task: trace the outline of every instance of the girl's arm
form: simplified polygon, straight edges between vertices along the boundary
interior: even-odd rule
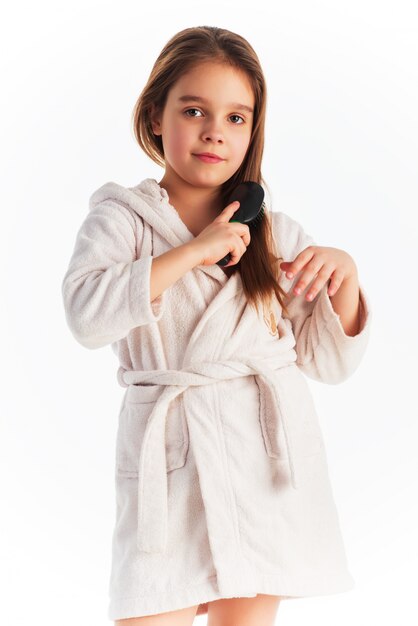
[[[317,381],[332,384],[338,384],[351,376],[360,364],[368,344],[372,314],[370,308],[370,302],[361,284],[352,282],[347,287],[341,286],[336,294],[330,297],[327,292],[328,284],[324,286],[312,301],[305,300],[306,292],[298,296],[292,293],[299,277],[289,280],[283,271],[279,283],[289,295],[286,304],[296,342],[297,365],[307,376]],[[305,233],[301,225],[294,219],[282,212],[272,212],[273,233],[280,253],[285,261],[293,261],[300,252],[311,245],[317,245],[312,237]],[[340,318],[339,310],[343,313],[345,327]]]
[[[62,282],[62,294],[67,323],[74,337],[81,345],[92,349],[101,347],[125,337],[133,327],[159,320],[164,312],[164,301],[160,297],[151,304],[149,294],[149,281],[152,257],[147,257],[136,260],[135,220],[127,209],[111,201],[104,201],[91,210],[77,233],[74,250],[66,273]]]
[[[151,301],[157,298],[166,289],[174,283],[188,271],[192,269],[200,263],[201,254],[194,244],[192,239],[190,242],[171,249],[161,255],[153,258],[150,279],[151,283],[150,292]]]
[[[160,320],[165,311],[165,288],[193,266],[195,255],[187,250],[174,249],[156,258],[147,255],[139,259],[143,232],[135,233],[136,221],[128,209],[109,199],[100,203],[91,210],[78,231],[74,249],[67,271],[62,282],[62,294],[67,323],[73,335],[80,344],[93,350],[124,338],[133,328]]]

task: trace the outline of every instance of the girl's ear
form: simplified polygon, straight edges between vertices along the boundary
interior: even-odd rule
[[[160,114],[157,110],[153,102],[150,106],[150,111],[149,113],[152,129],[155,135],[161,135],[161,125]]]

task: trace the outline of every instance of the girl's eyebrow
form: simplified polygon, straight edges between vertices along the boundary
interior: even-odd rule
[[[191,101],[196,101],[204,103],[208,103],[208,100],[204,98],[199,96],[189,95],[184,95],[178,98],[178,100],[182,102]],[[230,107],[235,109],[238,110],[244,110],[250,113],[253,113],[253,109],[248,106],[244,104],[238,103],[230,103]]]

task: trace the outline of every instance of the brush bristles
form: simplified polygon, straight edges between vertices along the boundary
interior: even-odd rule
[[[250,228],[257,228],[258,226],[261,222],[263,218],[265,210],[265,205],[264,200],[261,206],[261,208],[259,212],[255,218],[248,224]]]

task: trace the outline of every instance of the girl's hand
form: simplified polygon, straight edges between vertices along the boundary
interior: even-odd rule
[[[293,291],[295,295],[300,295],[316,276],[316,279],[310,288],[306,296],[306,300],[312,300],[322,288],[329,279],[328,296],[334,295],[344,281],[357,275],[357,268],[353,259],[348,253],[343,250],[331,247],[309,246],[299,253],[293,262],[282,262],[280,265],[281,269],[286,272],[286,276],[290,279],[297,275],[300,271],[304,270],[302,275],[296,284]]]
[[[216,263],[229,253],[231,254],[231,258],[227,265],[222,267],[229,267],[236,264],[246,251],[251,239],[248,225],[237,222],[230,222],[240,205],[239,201],[235,201],[226,206],[221,213],[204,229],[199,234],[191,243],[193,247],[199,249],[200,265],[211,265]]]

